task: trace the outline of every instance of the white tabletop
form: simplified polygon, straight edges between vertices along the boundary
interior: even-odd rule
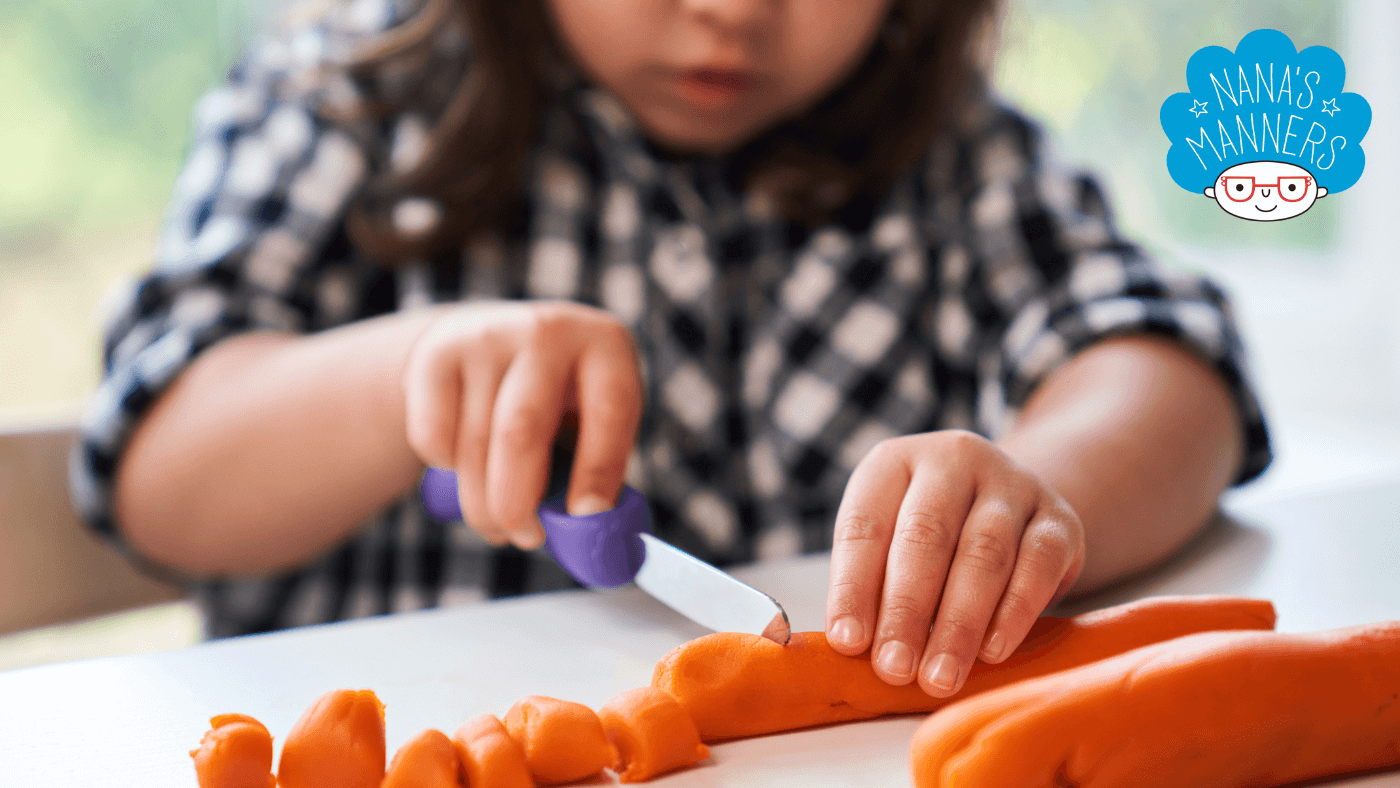
[[[704,632],[633,588],[605,592],[566,592],[215,642],[164,653],[92,660],[0,673],[0,786],[195,786],[189,750],[197,745],[211,715],[229,712],[249,713],[266,724],[278,741],[316,696],[335,688],[370,688],[386,703],[389,752],[427,726],[450,732],[468,718],[487,711],[500,715],[521,695],[544,694],[597,707],[616,693],[649,683],[653,664],[670,649]],[[1278,609],[1280,631],[1303,631],[1400,618],[1400,484],[1396,481],[1235,509],[1169,565],[1127,584],[1055,612],[1068,613],[1151,594],[1224,592],[1271,598]],[[657,786],[804,786],[907,786],[907,744],[921,719],[907,716],[718,744],[706,766],[657,779]],[[821,629],[827,571],[825,555],[739,569],[735,573],[783,602],[796,630]],[[1400,787],[1400,772],[1335,783],[1356,788]]]

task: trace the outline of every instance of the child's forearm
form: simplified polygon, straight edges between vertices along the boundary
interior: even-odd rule
[[[1071,593],[1086,593],[1156,563],[1181,546],[1207,522],[1240,464],[1243,431],[1224,382],[1206,364],[1169,340],[1147,336],[1135,336],[1105,341],[1085,351],[1051,376],[1032,398],[1011,431],[998,442],[1001,448],[1057,490],[1079,514],[1085,529],[1086,563]]]
[[[402,384],[403,366],[413,343],[437,313],[434,309],[391,315],[304,337],[264,334],[235,337],[208,350],[160,397],[135,432],[118,472],[115,505],[121,528],[139,551],[158,561],[193,572],[249,572],[288,567],[311,558],[344,539],[361,521],[413,483],[422,466],[406,440]]]

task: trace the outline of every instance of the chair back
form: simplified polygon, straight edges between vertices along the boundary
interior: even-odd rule
[[[71,506],[68,488],[68,454],[78,432],[74,422],[25,425],[0,425],[0,633],[86,618],[138,606],[179,599],[179,590],[145,576],[86,528]]]

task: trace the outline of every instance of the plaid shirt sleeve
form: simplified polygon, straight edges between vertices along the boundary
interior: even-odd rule
[[[75,506],[95,530],[136,561],[148,564],[124,545],[112,510],[115,472],[133,429],[158,397],[205,348],[232,335],[250,331],[307,332],[344,322],[356,316],[364,277],[356,267],[343,231],[343,209],[362,184],[369,162],[367,145],[325,121],[312,99],[286,99],[295,70],[295,41],[272,41],[197,105],[188,160],[177,182],[158,244],[154,269],[138,281],[105,327],[104,378],[81,419],[81,439],[70,459],[70,481]]]
[[[1001,113],[978,148],[973,166],[979,169],[982,184],[967,207],[984,267],[983,288],[986,299],[1001,314],[1006,327],[981,356],[978,404],[979,418],[986,431],[994,434],[1005,428],[1038,385],[1076,353],[1102,338],[1144,332],[1167,336],[1183,344],[1217,371],[1229,390],[1244,427],[1244,459],[1233,482],[1238,485],[1258,476],[1271,461],[1270,443],[1258,399],[1250,387],[1244,347],[1226,294],[1207,278],[1166,269],[1118,234],[1102,191],[1090,176],[1064,171],[1047,154],[1040,128],[1013,112]]]

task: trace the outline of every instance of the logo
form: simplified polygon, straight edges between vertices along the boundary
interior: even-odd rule
[[[1360,178],[1366,161],[1361,144],[1373,116],[1369,104],[1360,94],[1343,92],[1346,68],[1340,55],[1326,46],[1313,46],[1299,52],[1285,33],[1261,28],[1241,38],[1234,52],[1219,46],[1202,47],[1188,60],[1186,71],[1188,92],[1173,94],[1161,106],[1160,123],[1171,143],[1167,156],[1167,168],[1174,181],[1184,189],[1214,200],[1226,213],[1253,221],[1278,221],[1304,214],[1317,200],[1348,189]]]

